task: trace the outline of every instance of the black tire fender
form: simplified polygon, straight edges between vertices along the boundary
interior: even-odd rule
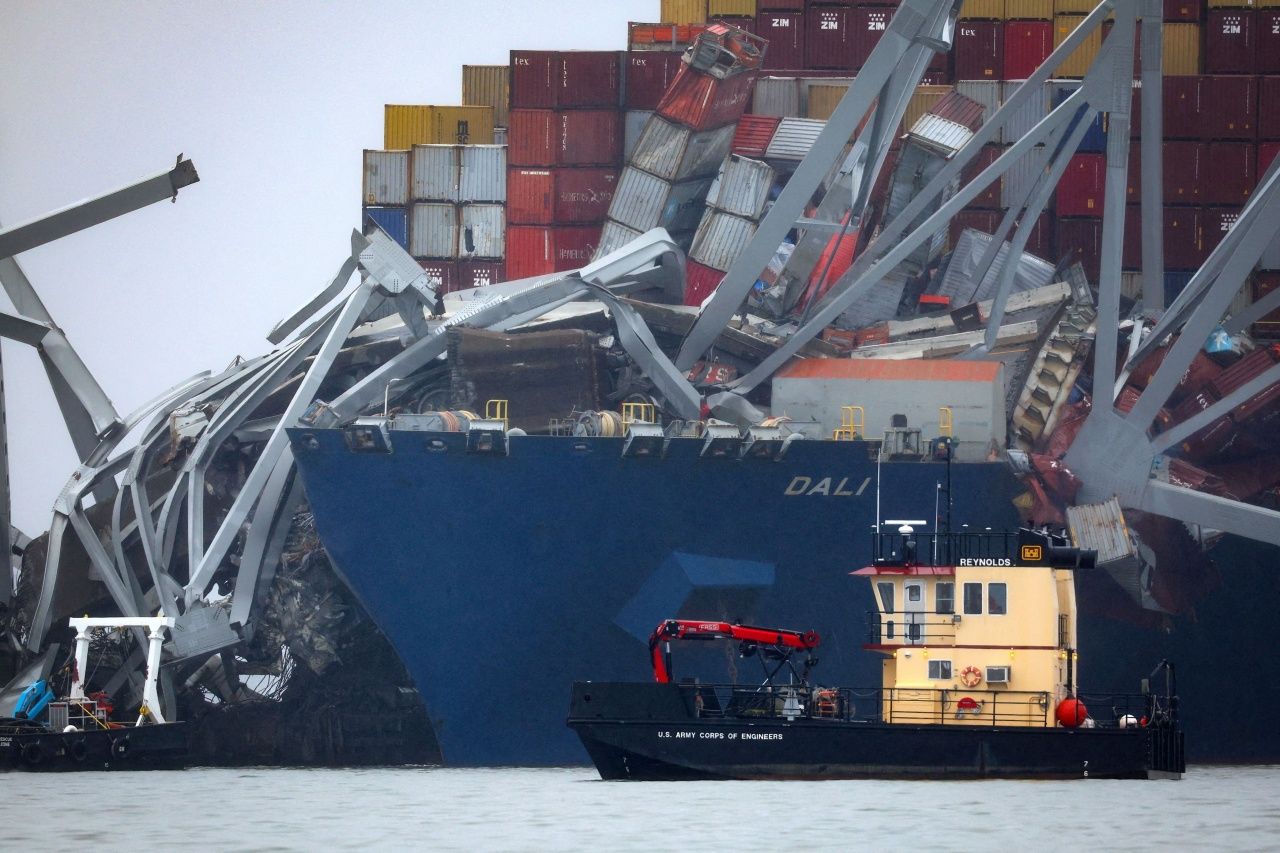
[[[76,763],[82,763],[86,760],[88,752],[86,742],[84,737],[78,737],[69,743],[67,749],[67,755]]]
[[[42,763],[45,757],[45,751],[43,745],[40,740],[34,740],[24,745],[22,749],[22,757],[24,762],[30,766],[36,766]]]
[[[128,755],[130,746],[129,736],[125,735],[111,740],[111,755],[115,758],[124,758]]]

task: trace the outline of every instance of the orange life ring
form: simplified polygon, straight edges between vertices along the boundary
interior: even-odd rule
[[[970,665],[964,668],[961,672],[959,677],[962,684],[969,688],[977,687],[982,681],[982,673],[978,667]]]

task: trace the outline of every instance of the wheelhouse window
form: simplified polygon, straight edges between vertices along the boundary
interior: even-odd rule
[[[940,614],[954,614],[954,582],[938,582],[935,586],[936,613]]]
[[[881,581],[877,583],[877,589],[881,600],[882,612],[886,614],[890,614],[894,612],[894,586],[893,582]]]
[[[906,588],[906,597],[909,602],[918,602],[922,600],[922,588],[918,585],[908,585]]]
[[[930,660],[928,663],[928,678],[933,679],[952,679],[952,662],[949,660]]]
[[[964,614],[969,615],[980,615],[983,613],[982,602],[982,583],[965,583],[963,586],[963,600]]]
[[[1004,583],[997,583],[993,582],[988,584],[988,590],[987,605],[988,613],[994,615],[1002,615],[1007,614],[1007,585]]]

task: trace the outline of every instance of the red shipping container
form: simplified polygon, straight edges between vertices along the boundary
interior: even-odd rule
[[[1004,21],[976,21],[966,20],[958,22],[956,26],[953,47],[955,76],[956,80],[999,80],[1004,66]]]
[[[1256,18],[1255,72],[1259,74],[1268,75],[1280,75],[1280,8],[1257,9]]]
[[[1126,175],[1127,182],[1126,199],[1126,204],[1138,204],[1141,200],[1141,148],[1139,144],[1132,143],[1129,150],[1128,165]]]
[[[957,213],[950,223],[949,232],[951,244],[955,245],[963,231],[968,228],[991,234],[997,230],[1002,216],[998,211],[976,210],[966,208]]]
[[[621,102],[621,75],[618,51],[512,51],[510,60],[511,76],[510,91],[512,109],[546,109],[617,108]]]
[[[1280,271],[1255,272],[1252,282],[1252,294],[1255,302],[1280,287]],[[1261,337],[1273,339],[1280,335],[1280,309],[1276,309],[1254,324],[1252,333],[1256,337]]]
[[[851,66],[845,66],[855,70],[860,70],[887,29],[894,12],[893,8],[873,7],[860,7],[854,10],[853,21],[853,57]]]
[[[487,286],[505,281],[505,263],[501,260],[483,260],[469,259],[457,262],[457,270],[456,289],[460,290]]]
[[[1260,180],[1278,154],[1280,154],[1280,142],[1274,141],[1258,142],[1257,159],[1257,174]]]
[[[450,293],[457,289],[456,282],[456,263],[451,260],[425,260],[419,259],[418,263],[427,275],[430,286],[443,293]]]
[[[1209,9],[1204,27],[1204,73],[1209,74],[1255,74],[1255,33],[1256,15],[1254,9],[1232,8],[1228,9]]]
[[[684,298],[684,304],[690,306],[700,306],[705,299],[714,292],[727,273],[690,260],[686,264],[686,284]]]
[[[967,183],[996,161],[1004,149],[994,144],[987,144],[980,149],[979,153],[965,168],[962,174],[963,180]],[[1001,179],[996,179],[968,204],[969,208],[997,210],[1001,208]]]
[[[1056,222],[1056,246],[1059,259],[1080,263],[1091,281],[1096,284],[1099,276],[1102,233],[1102,224],[1100,219],[1058,218]]]
[[[1268,140],[1280,140],[1280,77],[1267,76],[1259,79],[1259,90],[1258,117],[1257,126],[1259,139]]]
[[[1218,455],[1232,444],[1235,427],[1226,415],[1215,420],[1180,443],[1179,447],[1190,459],[1197,460]],[[1220,398],[1209,387],[1199,389],[1171,411],[1174,423],[1181,423],[1211,407]]]
[[[1052,263],[1056,263],[1056,255],[1054,243],[1055,238],[1053,217],[1048,211],[1044,211],[1037,219],[1029,236],[1025,247],[1026,251]]]
[[[614,165],[620,160],[622,146],[622,120],[619,111],[575,110],[571,111],[527,110],[512,109],[509,120],[508,153],[510,166]]]
[[[605,219],[617,185],[618,169],[611,167],[540,169],[513,167],[507,171],[507,220],[509,224],[595,224]]]
[[[1123,244],[1122,249],[1122,270],[1141,270],[1141,205],[1131,204],[1126,206]]]
[[[858,70],[853,64],[854,56],[853,9],[846,7],[812,6],[807,12],[805,42],[805,64],[808,69]]]
[[[1102,213],[1105,178],[1105,154],[1076,154],[1072,158],[1057,188],[1057,213],[1064,217],[1100,217]]]
[[[1054,45],[1053,23],[1046,21],[1010,21],[1005,24],[1004,47],[1003,80],[1019,80],[1029,78],[1051,53]]]
[[[1131,140],[1136,140],[1140,139],[1141,133],[1141,87],[1135,85],[1132,89],[1132,97],[1130,117],[1130,136]],[[1167,128],[1163,128],[1166,134],[1167,134]],[[1165,77],[1165,81],[1171,78]]]
[[[1164,0],[1164,21],[1181,21],[1197,23],[1201,20],[1204,7],[1204,0]]]
[[[1192,270],[1198,268],[1203,262],[1206,254],[1203,244],[1202,214],[1200,208],[1181,208],[1167,207],[1164,211],[1164,222],[1163,243],[1165,254],[1165,270]]]
[[[1186,141],[1170,141],[1164,143],[1162,149],[1163,171],[1163,199],[1166,204],[1185,205],[1199,204],[1203,202],[1207,167],[1208,147],[1206,143]]]
[[[1163,93],[1163,131],[1166,139],[1201,139],[1201,89],[1199,76],[1165,76],[1162,81]],[[1139,118],[1133,124],[1134,128],[1140,126],[1140,103],[1135,98],[1133,115]]]
[[[1202,212],[1202,231],[1203,249],[1205,257],[1210,254],[1234,227],[1240,216],[1240,207],[1205,207]]]
[[[628,54],[627,70],[625,84],[625,102],[627,110],[655,110],[658,104],[681,66],[681,54],[676,52],[658,51],[633,51]]]
[[[803,69],[805,62],[805,14],[799,10],[794,12],[759,12],[756,19],[756,33],[769,41],[764,61],[764,69]]]
[[[958,77],[950,72],[930,71],[926,71],[921,77],[920,81],[921,85],[946,85],[952,83]]]
[[[755,159],[763,159],[769,143],[772,139],[781,120],[781,117],[753,115],[742,116],[737,126],[731,145],[731,153]]]
[[[749,105],[756,76],[756,71],[747,71],[722,79],[699,71],[686,64],[680,68],[675,79],[658,106],[658,114],[672,121],[698,131],[709,130],[736,123]]]
[[[1215,142],[1207,145],[1207,163],[1206,178],[1202,195],[1205,203],[1215,205],[1243,205],[1248,199],[1256,186],[1258,178],[1255,145],[1250,142]]]
[[[1253,140],[1256,136],[1258,97],[1258,78],[1249,76],[1202,76],[1200,84],[1200,116],[1201,138],[1206,140],[1225,139]]]
[[[506,260],[506,276],[513,280],[583,267],[592,260],[603,226],[514,226],[507,229]]]

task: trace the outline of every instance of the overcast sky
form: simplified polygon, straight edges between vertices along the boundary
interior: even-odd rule
[[[179,152],[192,159],[202,179],[171,204],[164,202],[17,256],[42,299],[123,416],[166,388],[204,369],[221,369],[237,355],[251,356],[270,349],[264,336],[276,322],[327,283],[348,251],[348,234],[359,222],[362,149],[381,147],[383,103],[461,103],[461,64],[506,64],[509,49],[624,49],[627,20],[656,21],[660,0],[369,0],[363,3],[62,0],[0,0],[0,224],[11,226],[170,168]],[[15,525],[31,536],[47,530],[52,503],[77,463],[35,352],[6,340],[2,347]]]

